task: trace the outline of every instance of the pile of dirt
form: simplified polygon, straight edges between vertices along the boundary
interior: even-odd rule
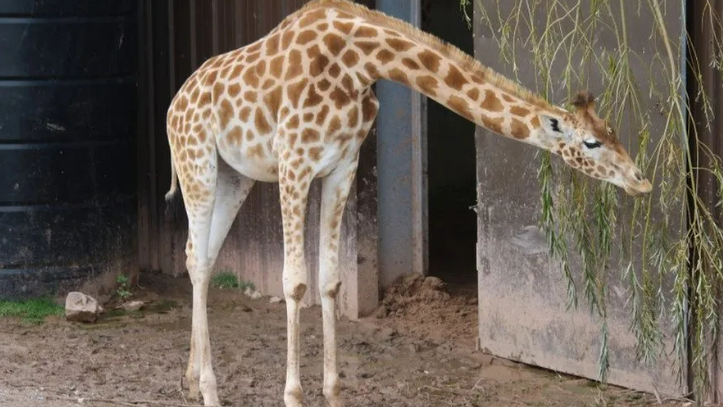
[[[441,279],[431,276],[426,277],[418,273],[411,273],[400,277],[386,289],[383,300],[375,313],[376,318],[383,319],[389,319],[407,326],[408,330],[429,338],[447,339],[454,338],[477,338],[477,298],[450,294],[445,283]]]

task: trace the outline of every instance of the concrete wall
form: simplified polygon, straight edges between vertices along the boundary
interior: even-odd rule
[[[538,229],[540,214],[540,188],[537,177],[540,160],[535,155],[536,149],[518,142],[502,138],[478,127],[476,138],[478,190],[478,236],[477,261],[479,289],[479,327],[480,343],[483,349],[499,356],[597,380],[600,345],[601,318],[591,315],[581,288],[578,310],[566,310],[566,285],[560,266],[550,259],[544,233]],[[635,339],[631,330],[630,308],[625,305],[628,283],[621,280],[623,272],[617,261],[613,261],[609,271],[610,285],[608,303],[610,382],[630,388],[676,395],[681,394],[682,390],[674,375],[675,360],[664,357],[650,367],[635,361]],[[625,2],[631,47],[641,55],[660,44],[651,42],[650,34],[653,30],[653,19],[642,6],[639,18],[636,13],[637,2]],[[475,52],[477,60],[508,76],[514,77],[510,66],[503,63],[497,45],[486,26],[475,23]],[[518,76],[524,86],[535,90],[537,73],[523,44],[518,43]],[[649,67],[650,61],[633,59],[632,71],[644,83],[648,79],[659,86],[665,82],[658,64]],[[655,103],[666,101],[649,97],[648,89],[641,89],[644,106],[653,116],[653,139],[664,126],[664,117],[654,114]],[[666,2],[666,21],[671,33],[680,33],[681,2]],[[603,49],[613,53],[617,44],[611,32],[601,26],[593,52],[600,54]],[[500,2],[493,0],[479,0],[489,10],[496,10],[497,4],[503,4],[501,15],[506,16],[513,2]],[[590,76],[591,92],[600,95],[602,88],[600,73],[594,72]],[[672,350],[672,327],[666,326],[663,333],[666,353]],[[567,92],[556,84],[553,102],[560,102]],[[624,132],[628,124],[626,119],[619,133],[623,141],[637,136]],[[573,256],[572,266],[574,275],[580,276],[579,259]],[[535,23],[543,26],[546,17],[541,10]],[[551,61],[552,70],[558,68],[563,61]],[[526,36],[525,24],[520,24],[520,37]],[[620,201],[623,206],[629,204],[621,190]],[[618,231],[628,227],[626,223],[620,222]],[[615,13],[619,13],[616,3],[610,5]],[[475,22],[479,21],[479,10],[475,10]],[[555,165],[561,164],[559,158],[553,157]],[[562,0],[568,5],[576,1]]]

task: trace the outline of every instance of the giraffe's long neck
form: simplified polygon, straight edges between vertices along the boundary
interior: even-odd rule
[[[361,58],[353,67],[364,86],[378,79],[386,79],[401,83],[418,91],[477,124],[500,134],[542,147],[549,147],[548,141],[537,138],[541,124],[538,115],[543,112],[554,117],[564,115],[566,111],[551,105],[487,68],[455,47],[443,43],[439,39],[403,22],[380,13],[339,0],[319,0],[319,4],[331,5],[334,10],[331,16],[334,27],[345,33],[352,43],[345,48],[360,52]]]
[[[531,102],[528,98],[520,96],[512,90],[498,87],[499,77],[485,69],[480,69],[466,61],[458,61],[448,55],[444,55],[423,43],[404,37],[389,36],[380,43],[385,45],[393,58],[387,62],[379,61],[376,67],[378,77],[401,83],[418,91],[478,125],[502,135],[540,146],[546,144],[538,136],[541,125],[538,114],[543,113],[560,116],[562,111],[539,102]]]

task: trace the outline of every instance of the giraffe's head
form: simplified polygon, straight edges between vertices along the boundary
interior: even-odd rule
[[[594,98],[589,92],[580,92],[574,98],[572,102],[576,110],[574,114],[568,114],[561,117],[555,117],[545,114],[540,115],[541,124],[546,137],[555,141],[548,143],[551,151],[561,156],[568,165],[594,178],[609,182],[624,189],[626,193],[633,196],[650,192],[653,188],[651,184],[637,167],[611,127],[596,114]]]

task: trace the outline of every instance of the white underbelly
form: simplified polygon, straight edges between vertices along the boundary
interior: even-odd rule
[[[278,156],[275,154],[266,154],[262,156],[248,154],[248,152],[241,149],[219,149],[219,153],[221,157],[228,165],[241,174],[256,181],[267,182],[278,182]]]

